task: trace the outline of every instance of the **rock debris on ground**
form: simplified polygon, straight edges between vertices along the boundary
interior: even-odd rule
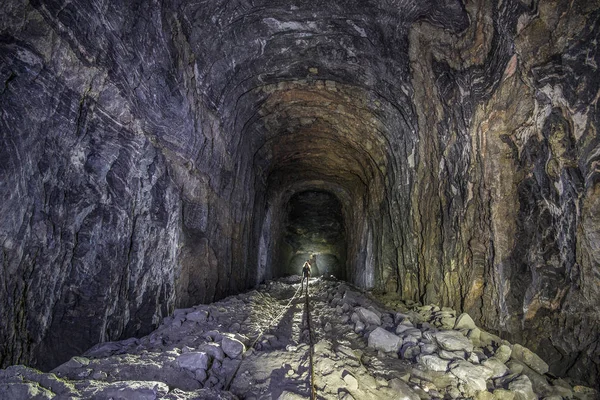
[[[0,370],[0,399],[130,399],[139,400],[162,399],[272,399],[289,400],[310,398],[310,345],[305,298],[299,294],[300,277],[293,276],[263,284],[256,290],[230,297],[216,303],[175,310],[156,331],[143,338],[101,343],[47,373],[19,365]],[[336,279],[313,278],[310,283],[310,312],[314,358],[314,385],[318,399],[397,399],[408,400],[431,399],[516,399],[597,399],[598,391],[548,375],[548,365],[534,353],[519,344],[512,344],[477,327],[467,314],[459,315],[452,309],[376,297]]]

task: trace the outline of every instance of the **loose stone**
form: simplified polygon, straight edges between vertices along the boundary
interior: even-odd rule
[[[382,328],[378,327],[374,331],[370,333],[368,340],[368,346],[386,352],[390,352],[397,353],[401,346],[402,342],[401,338],[389,332]]]

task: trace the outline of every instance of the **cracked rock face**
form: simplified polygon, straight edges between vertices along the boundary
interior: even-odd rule
[[[600,200],[598,116],[600,7],[599,1],[379,0],[338,2],[290,1],[121,1],[106,3],[58,0],[9,0],[0,10],[0,241],[2,248],[0,291],[0,365],[23,363],[49,369],[97,343],[147,334],[176,307],[214,301],[286,273],[294,254],[319,243],[336,275],[356,285],[426,304],[435,303],[468,313],[478,325],[532,349],[555,375],[574,377],[599,386]],[[312,242],[290,237],[290,228],[309,228],[319,219],[290,221],[289,209],[302,193],[320,193],[336,204]],[[449,326],[455,316],[439,315],[439,322]]]

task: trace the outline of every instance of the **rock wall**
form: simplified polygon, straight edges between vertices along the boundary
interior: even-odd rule
[[[598,264],[598,152],[599,146],[597,101],[599,90],[597,41],[600,15],[597,2],[482,2],[467,4],[471,27],[457,36],[424,23],[413,26],[411,33],[411,69],[419,122],[419,164],[413,196],[412,221],[415,235],[405,242],[416,257],[416,264],[400,266],[400,275],[416,277],[403,283],[402,296],[450,305],[475,314],[482,323],[504,337],[527,344],[551,364],[552,373],[581,378],[598,386],[600,351],[599,344],[600,303]]]
[[[0,364],[24,363],[48,369],[99,342],[147,334],[176,306],[214,300],[252,285],[246,278],[245,261],[249,239],[249,212],[240,194],[244,188],[235,191],[234,166],[226,151],[219,120],[194,97],[194,79],[186,63],[186,48],[177,35],[164,38],[160,4],[144,7],[134,4],[98,9],[93,3],[30,2],[10,2],[0,14],[1,141],[0,146],[0,237],[3,271],[0,277]]]
[[[17,362],[34,363],[43,367],[54,365],[70,354],[84,350],[95,342],[148,332],[173,306],[173,279],[177,257],[180,205],[177,192],[168,176],[164,158],[147,139],[107,113],[102,97],[110,87],[97,86],[102,77],[95,71],[88,71],[86,86],[81,91],[56,75],[73,73],[69,69],[59,71],[48,68],[42,55],[26,45],[4,44],[1,49],[3,92],[0,98],[2,112],[2,144],[0,152],[2,181],[0,211],[2,218],[0,237],[3,251],[1,297],[2,333],[0,337],[3,365]]]
[[[13,1],[0,11],[0,132],[0,236],[3,258],[0,352],[2,366],[22,362],[47,368],[97,342],[145,333],[170,309],[213,300],[241,291],[277,274],[285,231],[286,206],[294,194],[314,189],[334,195],[342,206],[347,248],[344,276],[359,287],[397,293],[404,299],[446,305],[473,315],[483,326],[511,340],[523,342],[545,358],[556,373],[582,377],[595,384],[600,360],[598,316],[599,288],[598,112],[597,43],[600,4],[596,1],[390,1],[346,2],[217,0],[199,3],[180,0],[166,2]],[[64,335],[76,338],[66,345]]]

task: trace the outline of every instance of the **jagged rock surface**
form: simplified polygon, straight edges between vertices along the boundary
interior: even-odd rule
[[[144,399],[308,399],[310,391],[309,346],[304,296],[298,291],[300,276],[268,283],[257,290],[227,298],[217,303],[176,310],[173,316],[167,317],[156,331],[140,339],[102,343],[46,374],[20,365],[0,371],[0,396],[13,399],[66,397]],[[591,400],[599,393],[590,388],[569,385],[566,381],[536,371],[536,355],[527,349],[486,333],[475,326],[469,329],[455,330],[438,321],[439,315],[456,315],[453,310],[430,306],[423,307],[397,302],[383,304],[372,296],[337,280],[313,279],[310,287],[311,323],[314,347],[314,377],[317,396],[322,399],[457,399],[461,398],[494,399],[570,398]],[[360,334],[355,332],[352,315],[362,309],[380,315],[381,322],[368,323]],[[418,351],[408,356],[399,354],[398,348],[380,348],[372,338],[396,337],[400,345],[416,346]],[[416,341],[414,332],[406,329],[397,336],[392,332],[411,323],[420,334]],[[507,347],[513,350],[510,360],[499,361]],[[200,311],[209,317],[203,321],[197,321],[195,315]]]
[[[478,324],[538,353],[554,374],[576,377],[600,386],[600,273],[600,202],[598,113],[600,4],[597,0],[355,1],[131,1],[9,0],[0,9],[0,238],[3,270],[0,278],[0,362],[5,366],[22,362],[48,369],[97,342],[145,335],[171,310],[237,293],[283,272],[287,208],[294,194],[320,190],[334,195],[341,205],[346,253],[342,276],[355,285],[395,293],[403,299],[438,304],[469,313]],[[445,327],[456,317],[441,315]]]

